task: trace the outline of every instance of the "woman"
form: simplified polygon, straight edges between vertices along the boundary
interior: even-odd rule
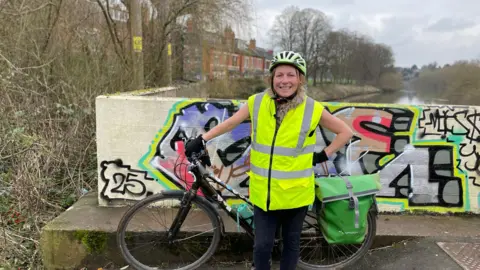
[[[346,144],[352,136],[352,131],[344,122],[332,115],[318,102],[307,96],[305,92],[306,74],[306,63],[299,53],[288,51],[278,53],[273,59],[270,68],[270,88],[264,92],[250,96],[247,103],[229,119],[187,144],[186,156],[199,152],[204,149],[207,142],[220,135],[230,131],[249,117],[252,123],[249,181],[250,200],[254,205],[255,242],[254,247],[254,265],[257,270],[270,269],[270,261],[277,225],[281,226],[284,245],[280,266],[281,270],[295,269],[299,256],[299,244],[303,221],[309,206],[313,203],[315,195],[314,188],[314,174],[312,165],[327,161],[330,156]],[[320,125],[337,134],[334,140],[319,153],[314,153],[316,138],[316,128]]]

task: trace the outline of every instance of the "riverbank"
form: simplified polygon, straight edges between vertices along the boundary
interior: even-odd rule
[[[243,100],[256,93],[263,91],[270,86],[263,80],[250,78],[248,79],[241,79],[219,80],[201,83],[192,83],[173,85],[172,89],[178,89],[173,96],[191,98],[208,98],[231,99],[238,99]],[[324,84],[326,85],[314,86],[309,86],[306,93],[311,97],[319,101],[339,101],[347,98],[358,97],[370,94],[380,94],[386,91],[367,85],[363,86],[336,84]]]
[[[411,81],[410,83],[412,87],[417,93],[422,95],[426,99],[441,99],[448,100],[448,104],[471,105],[475,106],[480,104],[480,91],[477,90],[480,88],[480,67],[478,63],[458,62],[456,64],[439,68],[423,70],[418,77]]]
[[[378,94],[384,92],[380,89],[372,86],[367,85],[363,86],[349,85],[345,85],[331,84],[333,85],[312,86],[307,89],[307,94],[313,98],[320,101],[338,101],[343,99],[348,98],[370,94]]]

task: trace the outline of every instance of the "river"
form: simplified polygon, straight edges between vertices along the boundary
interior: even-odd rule
[[[414,91],[403,90],[396,92],[387,92],[375,94],[371,94],[351,97],[339,100],[339,101],[346,102],[372,103],[397,104],[415,105],[428,104],[448,104],[448,101],[444,99],[433,99],[429,98],[427,99],[422,97]]]

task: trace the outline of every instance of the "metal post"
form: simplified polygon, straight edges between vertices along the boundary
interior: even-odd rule
[[[143,51],[142,26],[141,11],[141,7],[140,0],[130,0],[130,8],[129,13],[130,21],[130,25],[132,40],[132,60],[133,82],[133,89],[144,89],[144,74]]]

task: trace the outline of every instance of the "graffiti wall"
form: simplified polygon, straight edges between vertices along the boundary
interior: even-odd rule
[[[480,138],[480,107],[374,104],[324,103],[326,109],[350,125],[355,135],[347,145],[332,157],[328,164],[328,173],[367,174],[380,172],[382,187],[379,197],[380,210],[387,211],[422,210],[437,212],[480,212],[480,150],[476,148]],[[106,127],[97,127],[104,131],[98,134],[108,134],[107,129],[119,130],[118,125],[129,123],[134,126],[110,138],[122,144],[120,151],[115,152],[107,147],[99,148],[99,194],[100,204],[105,205],[120,199],[140,199],[164,189],[187,189],[193,180],[186,172],[187,164],[184,154],[183,139],[203,133],[229,118],[244,104],[240,101],[191,100],[172,100],[138,101],[144,105],[136,105],[143,113],[133,113],[138,119],[124,113],[123,120],[110,109],[103,110],[97,117],[115,117],[120,120],[105,119]],[[250,131],[250,122],[244,122],[230,132],[207,143],[212,162],[211,172],[240,193],[248,196],[249,177],[246,173],[249,169]],[[334,134],[324,128],[317,128],[317,150],[319,151],[333,140]],[[110,99],[101,106],[125,107],[134,106],[135,101],[128,102],[124,100]],[[326,174],[322,166],[316,166],[315,171],[320,174]],[[222,190],[225,196],[231,196],[228,190]],[[103,138],[104,142],[110,142],[108,138]],[[118,144],[108,144],[113,147]]]

